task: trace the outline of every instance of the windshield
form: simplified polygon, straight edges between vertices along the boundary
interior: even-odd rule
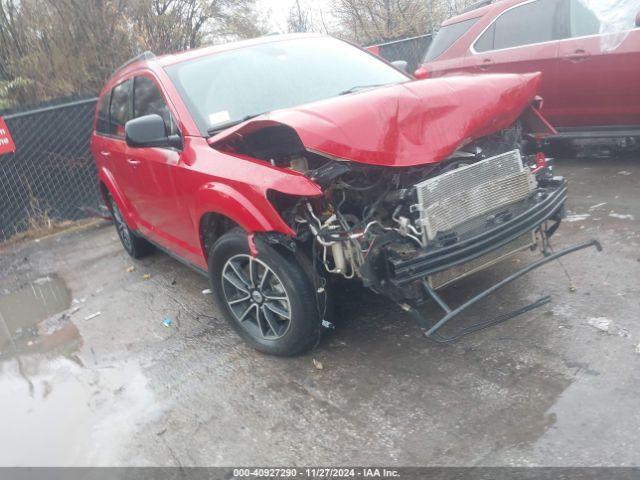
[[[168,66],[166,71],[180,92],[203,135],[207,132],[261,113],[299,105],[336,96],[349,91],[357,91],[365,87],[409,81],[407,76],[371,55],[345,42],[329,37],[314,37],[272,42],[217,54]]]
[[[478,18],[471,19],[448,25],[441,27],[437,33],[434,39],[429,47],[424,59],[424,63],[434,60],[448,49],[465,33],[477,22]]]

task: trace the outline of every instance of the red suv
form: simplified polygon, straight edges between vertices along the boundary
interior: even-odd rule
[[[544,100],[543,113],[558,130],[561,138],[578,138],[607,136],[640,138],[640,87],[640,6],[636,0],[597,1],[583,0],[502,0],[480,2],[466,12],[443,23],[428,50],[423,65],[416,73],[419,78],[465,73],[542,72],[543,76],[539,92]]]
[[[447,341],[511,317],[504,315],[445,337],[440,330],[451,318],[506,283],[554,258],[595,243],[584,243],[541,259],[456,309],[448,307],[435,290],[540,242],[544,249],[559,223],[566,194],[566,181],[553,175],[543,156],[536,154],[539,137],[554,132],[536,108],[540,75],[493,75],[482,78],[462,77],[417,81],[379,58],[340,40],[317,35],[295,35],[264,38],[159,57],[147,53],[118,69],[100,94],[91,145],[99,173],[100,186],[125,250],[136,259],[158,247],[207,276],[215,298],[230,324],[256,349],[278,355],[294,355],[315,346],[323,328],[331,328],[330,297],[334,278],[359,279],[365,286],[390,298],[419,320],[432,340]],[[426,322],[415,307],[430,297],[447,313],[435,326]],[[545,298],[511,314],[515,315],[549,301]]]

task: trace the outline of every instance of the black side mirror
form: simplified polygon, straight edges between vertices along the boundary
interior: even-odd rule
[[[407,72],[408,66],[408,62],[404,60],[398,60],[391,62],[391,64],[398,69],[404,72]]]
[[[125,133],[127,145],[134,148],[154,147],[167,148],[173,148],[182,149],[182,138],[178,135],[167,135],[165,123],[161,116],[155,114],[151,114],[128,121],[125,126]]]

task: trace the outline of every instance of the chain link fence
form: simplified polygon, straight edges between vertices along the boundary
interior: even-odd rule
[[[408,73],[413,73],[422,62],[429,46],[432,40],[432,35],[428,34],[420,36],[408,38],[367,47],[370,51],[373,51],[385,59],[391,62],[398,60],[402,60],[407,62],[407,69]]]
[[[34,110],[11,114],[3,116],[16,147],[15,153],[0,156],[0,243],[19,233],[33,229],[49,228],[64,220],[78,220],[88,216],[99,209],[101,201],[97,185],[97,173],[89,147],[96,101],[92,98]]]

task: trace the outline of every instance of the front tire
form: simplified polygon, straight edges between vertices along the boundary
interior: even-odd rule
[[[280,356],[292,356],[306,352],[319,342],[321,326],[314,287],[303,267],[291,256],[283,255],[270,246],[256,240],[259,254],[255,258],[250,254],[246,233],[234,229],[219,239],[209,254],[209,276],[215,299],[231,326],[254,348],[265,353]]]

